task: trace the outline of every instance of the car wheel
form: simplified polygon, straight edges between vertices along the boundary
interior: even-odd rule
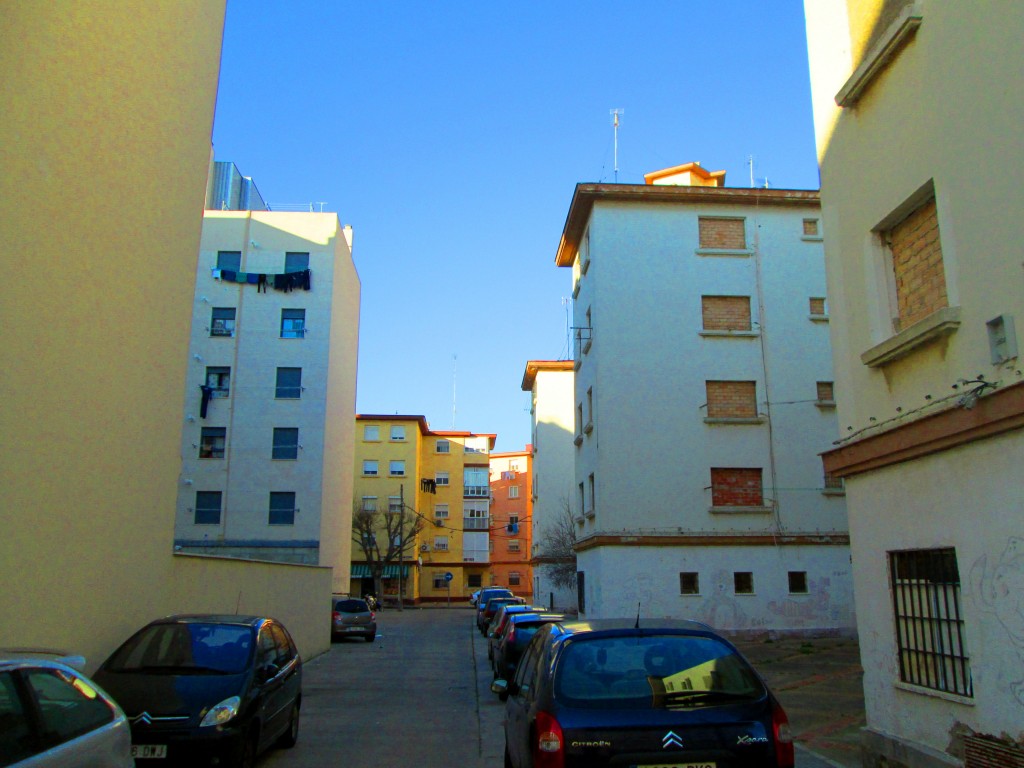
[[[278,740],[277,745],[282,748],[289,748],[294,747],[297,742],[299,732],[300,714],[300,705],[297,700],[292,706],[287,729]]]
[[[375,634],[371,634],[364,637],[367,642],[373,642],[375,638]]]
[[[506,744],[504,752],[504,768],[514,768],[510,755],[507,744]]]

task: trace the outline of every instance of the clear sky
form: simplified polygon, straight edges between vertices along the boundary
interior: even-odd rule
[[[233,161],[272,205],[321,202],[354,230],[354,258],[362,285],[357,413],[424,415],[432,427],[498,434],[496,451],[520,451],[530,440],[529,394],[520,389],[526,361],[566,359],[571,271],[554,266],[555,253],[576,183],[616,181],[611,109],[621,109],[617,182],[642,184],[644,173],[692,161],[727,173],[727,186],[750,187],[750,155],[757,185],[799,189],[818,188],[802,0],[540,1],[532,2],[229,0],[213,140],[216,160]]]

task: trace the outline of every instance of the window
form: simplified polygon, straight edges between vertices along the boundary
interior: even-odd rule
[[[230,390],[230,367],[206,367],[206,386],[213,390],[212,397],[219,398],[225,398],[229,396]]]
[[[464,496],[486,498],[490,497],[489,474],[489,470],[485,467],[466,467],[464,470]]]
[[[389,514],[401,514],[403,507],[403,505],[401,496],[389,496],[388,503],[388,510]]]
[[[752,572],[734,572],[734,590],[735,594],[753,594],[754,592]]]
[[[197,525],[219,525],[221,516],[222,493],[213,491],[197,491],[196,494],[194,514],[194,523]]]
[[[379,464],[377,460],[363,460],[363,470],[362,472],[363,476],[374,477],[379,476]]]
[[[482,574],[469,574],[467,578],[468,578],[468,586],[471,588],[478,588],[482,586]]]
[[[745,219],[699,217],[699,248],[704,249],[727,250],[746,250],[745,231]]]
[[[520,552],[520,540],[516,539],[508,539],[508,552]]]
[[[808,591],[807,573],[802,571],[789,571],[788,576],[789,594],[807,594],[809,590]]]
[[[270,492],[269,517],[269,525],[293,525],[295,521],[295,515],[297,511],[295,504],[296,494],[293,492]]]
[[[95,695],[95,691],[82,680],[59,670],[41,669],[32,669],[23,672],[23,679],[31,690],[38,704],[42,730],[48,747],[68,742],[113,721],[114,713],[104,700]],[[3,758],[5,766],[9,764],[6,753]]]
[[[750,301],[750,296],[702,296],[702,318],[704,331],[719,332],[748,332],[752,330]]]
[[[510,531],[515,533],[518,529],[519,521],[519,514],[510,514],[508,520],[508,526]]]
[[[361,510],[364,512],[371,513],[376,512],[377,506],[377,496],[363,496],[362,501]]]
[[[375,442],[380,440],[379,425],[364,425],[363,436],[363,440],[367,442]]]
[[[285,257],[285,273],[300,272],[309,268],[309,252],[286,252]]]
[[[830,381],[820,381],[816,383],[817,399],[818,403],[834,403],[834,383]]]
[[[679,574],[680,580],[680,593],[684,595],[699,595],[699,576],[697,572],[682,572]]]
[[[823,486],[825,491],[840,492],[845,490],[843,478],[826,472],[824,475]]]
[[[216,307],[212,309],[210,333],[212,337],[222,336],[229,337],[233,337],[235,332],[236,308],[222,308]]]
[[[405,460],[391,460],[389,463],[389,476],[394,477],[405,477]]]
[[[519,486],[508,486],[508,498],[512,499],[519,498],[519,493],[520,489]]]
[[[965,648],[965,633],[961,602],[961,585],[955,550],[951,548],[889,552],[890,572],[900,677],[903,682],[932,689],[969,697],[973,695],[970,661]]]
[[[820,234],[819,224],[819,220],[814,218],[805,218],[802,223],[803,225],[803,236],[807,238],[818,238]]]
[[[487,500],[466,500],[463,505],[463,528],[467,531],[486,531],[489,527],[489,505]]]
[[[299,308],[282,308],[281,313],[280,338],[304,338],[305,332],[305,316],[306,310]]]
[[[710,381],[706,381],[707,419],[756,419],[758,415],[756,395],[756,383],[752,381]]]
[[[450,584],[446,579],[444,573],[434,573],[432,579],[432,585],[434,590],[447,590]]]
[[[301,396],[302,388],[301,384],[302,376],[302,369],[290,367],[278,367],[276,375],[276,384],[275,397],[278,399],[299,399]]]
[[[593,405],[593,394],[592,387],[587,389],[586,398],[586,421],[583,427],[583,432],[589,435],[593,430],[593,420],[594,416]]]
[[[827,317],[827,306],[825,297],[811,297],[809,300],[809,312],[812,318],[819,318]]]
[[[712,496],[712,507],[763,507],[762,468],[711,468]]]
[[[22,761],[36,753],[39,747],[33,744],[32,725],[21,701],[20,695],[15,685],[12,673],[3,671],[0,675],[0,734],[0,752],[8,765]]]
[[[580,482],[578,485],[578,503],[579,501],[578,515],[581,519],[585,515],[586,509],[585,498],[584,483]]]
[[[434,510],[434,517],[440,519],[447,519],[449,516],[449,504],[436,504]]]
[[[450,441],[443,439],[438,439],[435,444],[435,452],[441,454],[446,454],[450,453]]]
[[[406,437],[405,425],[392,425],[390,429],[390,441],[405,441]]]
[[[199,449],[199,458],[204,459],[223,459],[225,455],[226,428],[203,427],[201,431],[201,437]]]
[[[233,271],[237,272],[240,271],[241,255],[241,251],[218,251],[216,269]]]
[[[596,510],[595,474],[590,473],[588,477],[588,487],[590,498],[590,505],[587,514],[593,516]]]
[[[433,547],[435,551],[441,551],[445,552],[448,551],[448,536],[435,536],[434,541]]]
[[[273,428],[273,438],[272,459],[277,460],[297,460],[299,447],[298,441],[299,433],[298,428]]]
[[[897,333],[938,310],[948,306],[948,300],[936,202],[933,189],[928,198],[896,222],[879,233],[891,259],[892,281],[895,297],[893,325]]]
[[[435,474],[435,484],[439,487],[445,486],[449,486],[449,471],[437,471]]]
[[[509,586],[516,586],[520,585],[521,581],[521,573],[514,571],[510,571],[508,575],[508,582]]]

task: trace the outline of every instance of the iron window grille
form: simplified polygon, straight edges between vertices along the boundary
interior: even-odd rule
[[[900,674],[902,682],[967,697],[974,697],[969,657],[967,653],[961,602],[961,583],[954,548],[890,552],[890,573]]]

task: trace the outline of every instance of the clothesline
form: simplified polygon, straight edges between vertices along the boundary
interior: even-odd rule
[[[300,289],[311,291],[311,270],[307,269],[295,272],[279,273],[265,273],[243,272],[216,268],[212,268],[212,278],[229,282],[256,285],[258,292],[266,292],[269,284],[277,291],[289,292]]]

